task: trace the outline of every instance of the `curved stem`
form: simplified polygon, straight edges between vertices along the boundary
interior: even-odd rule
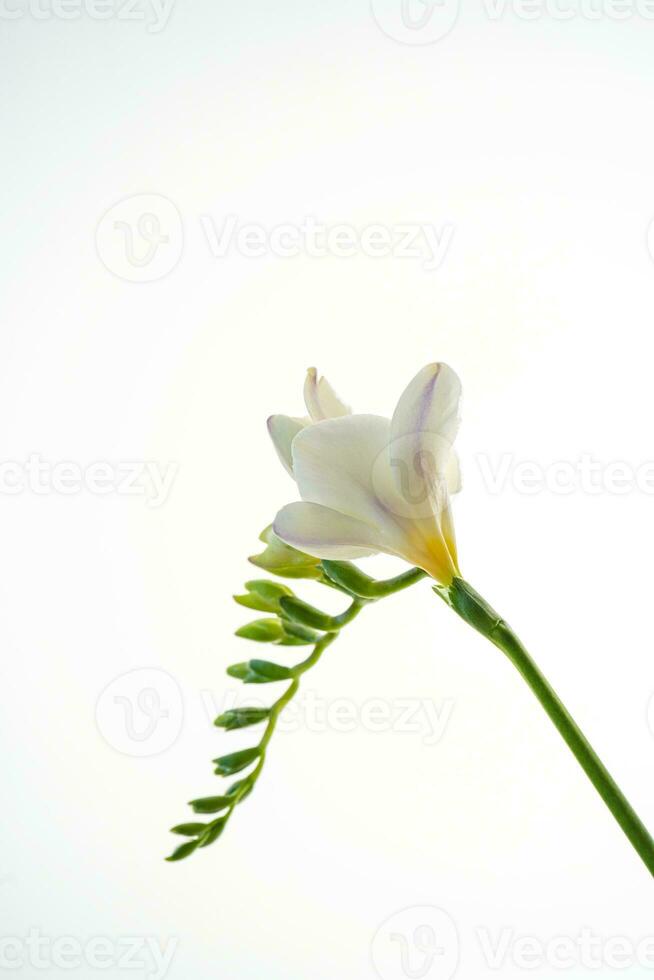
[[[378,598],[385,597],[403,590],[414,584],[427,576],[427,572],[420,568],[415,567],[390,579],[375,581],[372,587],[372,598]]]
[[[654,840],[550,684],[519,639],[508,625],[469,584],[461,579],[455,579],[449,590],[438,590],[441,595],[461,617],[502,650],[517,669],[539,701],[599,794],[650,872],[654,877]]]
[[[382,598],[400,591],[423,579],[427,574],[424,570],[414,567],[405,572],[386,580],[376,580],[363,572],[350,562],[342,561],[322,560],[321,565],[327,578],[331,583],[355,596],[365,599],[372,600]]]
[[[355,598],[347,609],[342,613],[332,618],[332,625],[334,629],[339,630],[351,622],[358,615],[365,605],[367,600]]]
[[[324,635],[316,644],[310,655],[293,669],[293,679],[281,696],[275,701],[270,710],[266,726],[258,744],[259,754],[256,766],[249,775],[243,781],[243,785],[235,795],[234,801],[227,813],[222,819],[226,822],[246,791],[250,792],[259,777],[265,763],[266,749],[275,730],[279,715],[300,689],[300,676],[316,664],[325,650],[337,637],[339,633],[333,632]]]
[[[347,590],[353,601],[343,613],[330,618],[329,631],[324,633],[308,657],[291,670],[292,681],[285,691],[271,707],[266,727],[259,743],[259,758],[254,769],[244,782],[248,783],[250,789],[258,778],[265,762],[266,748],[275,729],[280,713],[292,699],[298,691],[301,677],[318,662],[326,648],[339,636],[340,630],[354,620],[362,610],[372,599],[358,596]],[[375,580],[367,576],[372,588],[376,590],[376,598],[386,597],[406,588],[425,577],[426,573],[419,568],[413,568],[406,572],[387,580]],[[240,792],[236,799],[237,803],[241,797]],[[313,610],[319,615],[323,615],[317,610]],[[301,603],[307,609],[312,608]],[[228,817],[234,808],[229,811]]]
[[[348,565],[343,574],[348,577],[348,567],[359,582],[358,575],[370,592],[366,597],[341,581],[336,572],[334,579],[324,577],[323,582],[336,587],[350,597],[351,603],[341,614],[329,616],[293,596],[281,596],[280,603],[281,612],[297,624],[322,632],[308,657],[288,670],[286,675],[290,682],[284,691],[265,714],[266,724],[258,744],[254,748],[253,769],[233,786],[226,796],[220,798],[194,801],[195,805],[207,802],[213,809],[195,811],[203,813],[220,812],[219,816],[205,825],[189,824],[173,828],[177,832],[196,838],[180,846],[167,860],[176,861],[187,857],[198,847],[205,847],[214,842],[223,832],[238,805],[251,793],[264,768],[268,746],[282,711],[299,690],[301,677],[317,663],[325,650],[339,635],[341,630],[356,617],[364,606],[375,600],[402,590],[426,576],[421,569],[413,569],[389,580],[377,581],[361,573],[348,563],[334,563],[342,567]],[[258,723],[258,719],[245,725]]]
[[[281,696],[271,706],[266,726],[258,745],[259,755],[255,766],[234,795],[234,799],[227,811],[219,820],[223,825],[227,823],[238,803],[251,792],[261,773],[265,764],[267,747],[275,730],[279,716],[283,710],[297,693],[300,686],[300,678],[319,661],[324,651],[339,635],[341,629],[350,623],[372,599],[360,597],[348,591],[352,601],[344,612],[330,619],[330,630],[324,633],[315,645],[309,656],[291,669],[292,680]],[[414,568],[389,580],[369,580],[373,587],[377,589],[379,598],[387,596],[406,588],[425,577],[425,573],[421,569]],[[323,615],[317,609],[313,612]],[[303,603],[306,609],[312,609]]]

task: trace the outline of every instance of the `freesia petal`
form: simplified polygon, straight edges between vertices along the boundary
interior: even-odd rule
[[[390,424],[387,419],[370,415],[351,415],[317,423],[306,428],[295,437],[292,449],[294,475],[303,500],[325,506],[363,521],[373,527],[382,528],[389,522],[389,514],[394,512],[393,501],[388,499],[389,493],[396,495],[388,462],[388,447],[390,435]]]
[[[400,398],[391,421],[391,462],[401,494],[407,500],[438,496],[447,489],[444,483],[448,463],[459,424],[460,381],[454,371],[444,364],[436,363],[423,368],[410,383]]]
[[[460,492],[462,488],[462,480],[459,457],[453,448],[448,458],[446,466],[445,476],[448,493],[451,495]]]
[[[433,363],[423,368],[408,385],[399,400],[392,418],[391,431],[394,439],[408,435],[423,434],[426,440],[432,435],[436,435],[452,446],[459,427],[459,407],[461,396],[461,384],[457,375],[448,365],[441,363]]]
[[[286,506],[279,511],[273,523],[274,533],[289,545],[315,557],[336,560],[351,560],[375,554],[379,549],[375,529],[363,522],[319,504],[304,502],[296,502]]]
[[[306,406],[312,421],[316,422],[351,414],[351,410],[338,396],[327,380],[322,376],[319,380],[316,368],[308,368],[304,389],[304,398]]]
[[[291,445],[294,438],[308,423],[300,419],[282,415],[273,415],[267,420],[268,430],[280,460],[291,476],[293,476]]]
[[[335,418],[351,414],[351,408],[342,401],[325,377],[321,377],[318,382],[318,397],[326,418]]]

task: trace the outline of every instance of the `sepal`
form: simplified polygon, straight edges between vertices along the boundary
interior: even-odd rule
[[[479,594],[471,585],[457,576],[449,586],[435,585],[433,589],[463,620],[485,636],[494,641],[494,634],[503,621],[499,615]]]

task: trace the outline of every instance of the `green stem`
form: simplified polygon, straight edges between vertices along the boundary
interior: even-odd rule
[[[456,578],[448,590],[436,589],[439,593],[461,617],[502,650],[520,673],[541,704],[649,871],[654,877],[654,840],[550,684],[513,631],[467,582]]]
[[[229,805],[223,809],[218,817],[206,825],[203,834],[195,841],[181,846],[168,860],[178,860],[189,855],[197,845],[203,847],[213,842],[222,833],[239,803],[251,792],[260,776],[265,764],[267,747],[275,730],[279,716],[284,708],[298,692],[301,677],[318,662],[324,651],[339,635],[341,629],[354,620],[364,606],[377,599],[399,592],[425,577],[423,570],[415,568],[388,580],[375,580],[361,572],[349,563],[324,562],[323,566],[333,566],[333,571],[328,572],[322,580],[324,584],[334,587],[348,596],[352,602],[343,612],[332,617],[292,596],[283,596],[280,600],[280,607],[284,615],[291,620],[322,632],[309,656],[290,670],[290,684],[269,710],[265,729],[257,746],[256,763],[250,773],[234,786]]]
[[[296,665],[292,670],[293,675],[296,680],[315,665],[322,655],[324,651],[338,636],[338,631],[325,633],[316,644],[310,655],[303,661]],[[283,695],[275,705],[275,709],[283,699],[285,704],[289,700]]]
[[[265,729],[257,747],[258,753],[256,764],[250,773],[243,780],[230,805],[218,818],[207,825],[207,831],[219,826],[223,831],[241,800],[252,791],[260,776],[265,765],[267,748],[274,732],[281,712],[298,692],[300,685],[300,678],[318,662],[326,649],[339,635],[341,629],[350,623],[371,600],[357,596],[348,590],[344,589],[352,600],[350,606],[342,613],[334,617],[329,617],[330,627],[320,638],[307,658],[292,668],[292,680],[284,692],[273,704],[270,709]],[[392,594],[405,588],[424,577],[425,573],[418,569],[413,569],[408,572],[389,580],[382,581],[370,580],[380,590],[379,597]],[[307,609],[312,609],[303,603],[301,605]],[[313,612],[321,615],[317,609]]]
[[[386,580],[377,580],[360,571],[357,567],[350,562],[344,561],[333,561],[323,560],[321,564],[327,579],[335,585],[360,598],[371,600],[382,598],[400,591],[423,579],[427,573],[419,568],[412,568],[401,574]]]
[[[406,572],[386,580],[376,581],[372,587],[372,598],[382,598],[394,594],[407,588],[426,577],[427,573],[422,568],[412,568]]]
[[[357,598],[353,600],[350,606],[341,614],[333,617],[332,622],[333,628],[339,630],[351,622],[358,615],[365,605],[367,600],[362,600]]]
[[[259,756],[256,766],[246,780],[247,786],[250,790],[258,778],[264,766],[267,746],[274,732],[280,713],[298,692],[301,676],[317,663],[325,650],[338,636],[342,628],[350,623],[372,599],[360,597],[350,592],[352,599],[350,606],[342,613],[330,619],[330,631],[325,633],[317,643],[309,656],[292,669],[292,681],[286,690],[271,707],[266,727],[258,746]],[[403,590],[425,577],[426,573],[419,568],[413,568],[406,572],[387,580],[375,580],[366,576],[375,592],[375,598],[382,598]],[[235,795],[235,802],[227,814],[228,819],[246,788],[245,784],[240,792]]]
[[[251,790],[259,777],[265,763],[266,749],[275,730],[279,715],[296,694],[299,688],[301,675],[307,671],[317,663],[325,650],[337,637],[339,633],[333,632],[324,635],[316,644],[310,655],[293,669],[293,679],[282,695],[275,701],[270,710],[266,726],[258,746],[259,754],[256,766],[245,780],[242,788],[235,796],[233,803],[225,817],[225,822],[230,816],[246,790]]]

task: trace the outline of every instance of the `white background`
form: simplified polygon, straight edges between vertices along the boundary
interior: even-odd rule
[[[2,935],[23,943],[32,928],[51,938],[148,937],[176,945],[169,978],[450,978],[452,948],[423,973],[418,949],[408,973],[398,959],[383,966],[370,946],[381,923],[404,908],[438,906],[456,923],[461,976],[645,977],[645,965],[525,969],[510,954],[517,937],[626,937],[631,946],[654,933],[651,879],[532,697],[501,655],[456,619],[424,584],[363,613],[308,678],[306,687],[327,704],[346,696],[359,711],[373,697],[392,707],[410,697],[454,705],[444,735],[435,745],[418,732],[304,726],[275,736],[263,778],[220,842],[179,865],[162,861],[175,842],[166,828],[191,816],[185,801],[220,791],[209,760],[248,741],[212,728],[212,711],[235,686],[223,668],[253,652],[231,634],[248,616],[229,599],[249,576],[258,533],[296,492],[268,443],[264,419],[275,410],[300,415],[304,370],[315,363],[357,410],[389,415],[406,382],[427,362],[445,359],[462,377],[466,402],[459,446],[466,486],[454,505],[462,571],[517,628],[648,825],[653,826],[653,693],[654,496],[643,489],[525,493],[510,479],[493,493],[479,461],[576,462],[584,454],[635,468],[654,459],[654,267],[646,242],[654,207],[654,22],[639,15],[592,19],[570,1],[573,17],[490,15],[481,0],[472,0],[447,35],[430,43],[401,43],[393,34],[400,1],[366,2],[179,0],[159,31],[150,5],[100,20],[84,9],[70,20],[8,0],[0,18],[2,133],[0,459],[22,463],[33,453],[47,461],[178,464],[177,479],[163,506],[121,493],[1,493],[0,642],[3,652]],[[327,225],[451,225],[455,232],[442,265],[430,272],[415,258],[211,255],[200,218],[209,215],[219,230],[228,214],[269,229],[313,217]],[[95,238],[102,216],[124,198],[162,194],[182,216],[160,253],[179,261],[154,282],[130,282],[104,266]],[[154,755],[125,753],[125,704],[98,730],[95,704],[115,678],[138,668],[154,669],[175,741]],[[153,976],[149,969],[37,967],[26,954],[15,976]],[[512,939],[498,971],[484,957],[479,931],[496,943],[503,929]],[[143,732],[152,719],[134,700],[134,725]]]

